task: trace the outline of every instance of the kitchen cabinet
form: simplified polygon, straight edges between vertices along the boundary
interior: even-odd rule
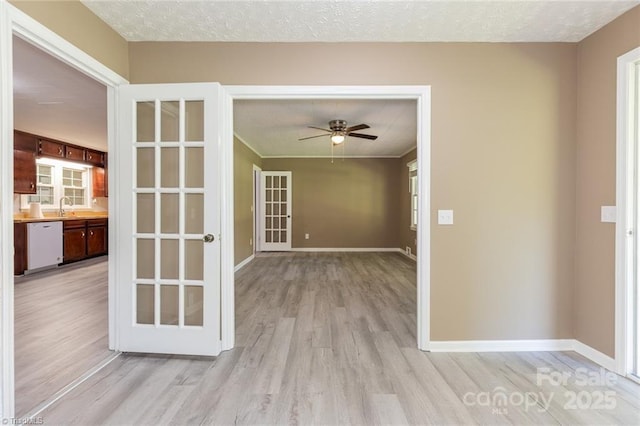
[[[84,148],[67,145],[65,145],[64,150],[65,154],[65,158],[70,161],[79,162],[85,162],[85,155],[86,151]]]
[[[36,163],[37,139],[35,136],[19,131],[14,131],[14,193],[23,194],[35,194],[37,190],[37,168]]]
[[[92,172],[92,180],[93,192],[92,190],[93,197],[108,197],[107,182],[107,177],[106,168],[100,167],[93,167]]]
[[[54,158],[65,158],[65,146],[63,143],[43,138],[38,138],[38,155],[40,156]]]
[[[14,275],[22,275],[27,268],[27,230],[26,223],[14,223]]]
[[[84,259],[90,257],[107,254],[108,231],[108,223],[107,219],[102,219],[74,220],[64,220],[64,263],[68,263]]]
[[[86,258],[86,220],[66,220],[63,224],[63,255],[64,263],[72,262]]]
[[[93,219],[87,221],[87,256],[91,257],[92,256],[107,254],[107,244],[108,240],[107,229],[107,219]]]
[[[105,159],[106,154],[102,152],[89,149],[86,149],[86,153],[85,158],[86,162],[94,166],[99,167],[104,167]]]

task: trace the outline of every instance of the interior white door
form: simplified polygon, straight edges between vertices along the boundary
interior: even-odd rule
[[[118,162],[116,166],[118,199],[118,234],[117,238],[118,278],[118,349],[125,352],[163,353],[212,356],[220,353],[220,190],[221,174],[219,157],[220,111],[219,107],[220,85],[216,83],[141,85],[125,85],[118,88],[119,126]]]
[[[261,210],[262,224],[260,247],[261,251],[291,251],[291,217],[292,205],[291,201],[292,189],[292,172],[288,171],[263,171],[261,174],[261,190],[262,206]]]

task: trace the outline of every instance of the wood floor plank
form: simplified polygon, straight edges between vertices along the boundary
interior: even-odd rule
[[[416,263],[396,253],[263,253],[236,274],[236,348],[213,358],[124,355],[42,413],[46,424],[144,424],[155,425],[214,424],[361,425],[390,424],[640,424],[640,385],[621,378],[614,386],[581,387],[572,382],[562,386],[536,383],[539,367],[573,374],[581,368],[596,372],[598,367],[573,352],[489,353],[425,353],[416,349]],[[597,392],[614,391],[617,406],[611,410],[565,410],[564,392]],[[536,392],[555,397],[544,411],[539,405],[527,408],[519,404],[491,405],[497,389],[515,395]]]
[[[16,278],[14,295],[15,325],[15,362],[16,412],[20,417],[45,401],[111,355],[108,346],[107,291],[108,287],[107,258],[101,257],[66,266],[53,270]]]

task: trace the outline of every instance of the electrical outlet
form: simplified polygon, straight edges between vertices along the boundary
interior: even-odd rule
[[[305,238],[307,241],[310,237],[311,236],[307,233],[305,233]]]
[[[438,210],[438,224],[441,225],[453,225],[453,210]]]
[[[408,246],[406,246],[405,251],[407,256],[411,256],[412,252],[410,247]]]

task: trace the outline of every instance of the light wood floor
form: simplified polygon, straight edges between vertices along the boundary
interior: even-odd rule
[[[38,405],[51,398],[54,394],[108,357],[111,353],[108,348],[107,295],[107,257],[102,257],[67,266],[54,270],[16,278],[15,283],[15,353],[16,413],[20,416],[29,412]]]
[[[42,414],[45,424],[152,424],[329,424],[640,424],[640,385],[619,377],[612,386],[580,385],[576,375],[580,368],[597,373],[599,367],[572,352],[490,353],[423,353],[415,348],[415,264],[398,254],[349,253],[335,254],[294,253],[259,257],[236,274],[237,348],[210,359],[168,356],[121,356]],[[549,372],[569,374],[567,384],[537,383],[536,368],[550,368]],[[506,394],[510,402],[506,405],[485,406],[486,395]],[[613,392],[614,409],[606,409],[595,404],[603,392]],[[584,392],[579,404],[592,401],[586,409],[571,410],[570,393]],[[531,402],[534,394],[550,402],[547,408],[542,401],[528,408],[521,404],[526,396]]]

